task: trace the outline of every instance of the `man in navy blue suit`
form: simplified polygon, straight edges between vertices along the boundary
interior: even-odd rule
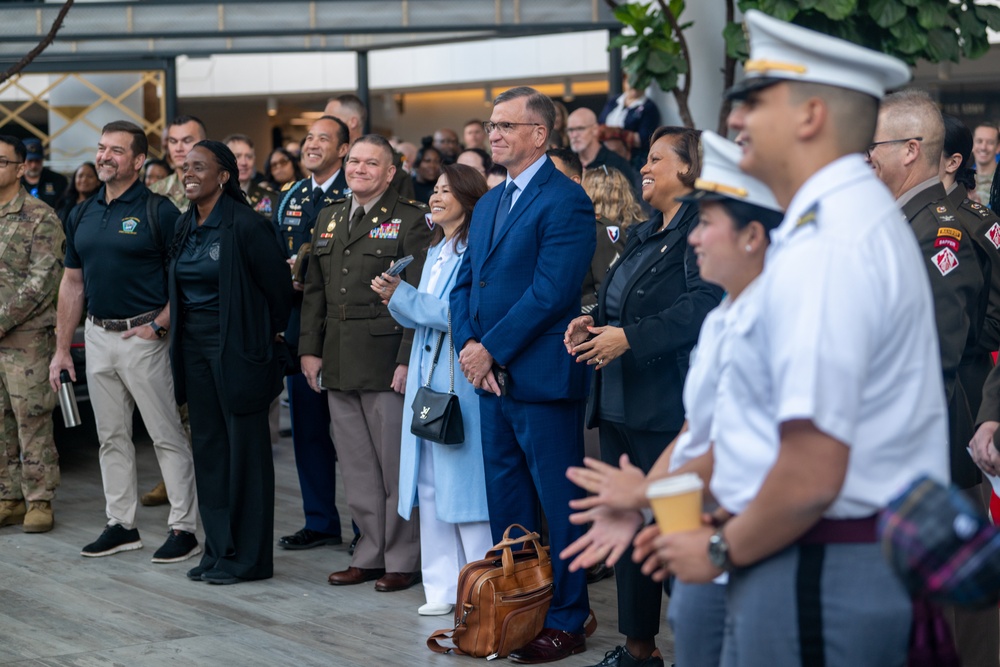
[[[584,532],[570,523],[568,502],[582,493],[564,477],[567,467],[580,464],[583,456],[582,410],[588,387],[584,368],[563,352],[562,336],[568,322],[580,312],[580,286],[595,250],[593,205],[582,189],[559,172],[545,154],[556,113],[550,99],[531,88],[519,86],[496,97],[491,120],[485,124],[495,161],[508,169],[506,183],[482,196],[473,213],[467,254],[451,297],[455,342],[463,347],[460,356],[462,371],[479,391],[488,503],[493,537],[498,542],[507,526],[516,522],[532,530],[539,529],[539,507],[548,520],[554,575],[554,596],[541,634],[508,656],[514,662],[531,664],[558,660],[585,650],[584,626],[590,613],[584,571],[574,573],[555,555]]]

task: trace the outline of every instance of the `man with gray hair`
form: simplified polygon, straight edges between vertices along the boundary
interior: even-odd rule
[[[594,208],[583,190],[557,170],[545,153],[556,115],[552,100],[529,87],[516,87],[496,97],[490,121],[485,124],[494,160],[508,169],[505,187],[492,189],[478,201],[472,216],[467,256],[461,266],[451,298],[455,342],[464,375],[482,392],[480,398],[489,516],[494,539],[499,542],[508,526],[515,523],[538,531],[539,508],[547,517],[552,554],[557,554],[584,533],[569,521],[569,502],[583,493],[565,477],[566,468],[583,464],[583,402],[587,395],[586,368],[564,352],[562,334],[581,308],[580,288],[595,250]],[[567,560],[553,557],[554,594],[540,634],[508,656],[511,661],[531,664],[557,660],[585,651],[585,629],[592,630],[584,571],[569,572]]]
[[[970,488],[979,482],[981,476],[965,449],[975,430],[965,391],[958,377],[958,368],[966,347],[975,342],[981,329],[989,293],[969,230],[952,207],[939,175],[939,166],[944,140],[944,123],[939,108],[924,91],[906,90],[886,96],[880,108],[876,132],[866,155],[877,176],[889,189],[912,227],[924,256],[933,294],[941,357],[941,363],[949,409],[952,481],[962,488]]]

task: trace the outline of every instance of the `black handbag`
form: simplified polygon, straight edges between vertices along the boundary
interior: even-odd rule
[[[432,377],[439,358],[445,336],[445,332],[440,333],[435,349],[432,365],[425,384],[418,389],[412,405],[413,415],[411,426],[411,433],[420,438],[447,445],[456,445],[465,442],[464,425],[458,397],[454,392],[454,349],[451,334],[451,315],[449,310],[448,323],[450,386],[448,394],[430,389]]]

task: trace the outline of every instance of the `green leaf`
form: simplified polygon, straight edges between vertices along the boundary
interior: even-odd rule
[[[855,12],[858,4],[857,0],[819,0],[815,5],[815,9],[832,20],[844,20]]]
[[[939,2],[924,2],[917,8],[917,22],[925,31],[948,26],[951,19],[949,15],[947,3]]]
[[[631,47],[637,40],[637,35],[632,35],[620,34],[610,38],[608,48],[610,49],[614,49],[626,47]]]
[[[990,29],[995,30],[1000,30],[1000,7],[984,5],[974,5],[974,10],[976,17],[987,24]]]
[[[979,20],[974,12],[969,10],[964,10],[959,13],[958,21],[959,23],[959,28],[963,42],[970,40],[987,40],[986,26]]]
[[[760,5],[760,10],[780,20],[791,22],[799,14],[799,4],[791,0],[761,0]]]
[[[670,92],[678,87],[678,75],[675,71],[655,78],[658,86],[665,92]]]
[[[929,0],[901,0],[902,4],[903,4],[909,7],[918,8],[923,5],[927,5]],[[940,2],[944,3],[944,0],[937,0]],[[933,2],[936,0],[931,0],[929,1]]]
[[[646,58],[645,63],[646,68],[654,75],[660,75],[675,70],[674,58],[662,51],[650,50]]]
[[[872,0],[868,10],[870,16],[881,28],[888,28],[901,21],[906,17],[907,11],[905,7],[896,0]]]
[[[976,36],[967,37],[963,36],[962,51],[964,56],[969,59],[976,59],[986,54],[990,49],[989,41],[986,37]]]
[[[927,36],[919,27],[915,21],[911,19],[907,19],[899,22],[891,26],[889,30],[892,35],[896,38],[896,47],[901,53],[908,54],[915,54],[924,49],[927,43]]]
[[[740,61],[745,61],[749,56],[749,46],[743,26],[741,23],[730,22],[723,30],[723,36],[725,40],[727,57],[733,58]]]
[[[927,59],[933,62],[942,62],[946,60],[959,63],[961,51],[958,36],[956,32],[952,30],[935,29],[927,32],[927,47],[926,51]]]

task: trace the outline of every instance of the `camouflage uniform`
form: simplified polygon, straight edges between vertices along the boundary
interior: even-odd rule
[[[174,206],[183,214],[188,208],[190,203],[185,194],[183,184],[175,171],[167,177],[150,185],[149,190],[153,192],[167,197]]]
[[[65,242],[62,226],[53,209],[39,200],[32,198],[22,186],[13,200],[0,208],[0,412],[2,416],[2,446],[0,450],[0,500],[50,501],[60,477],[51,416],[57,397],[48,384],[48,363],[54,353],[55,297],[62,273]]]

